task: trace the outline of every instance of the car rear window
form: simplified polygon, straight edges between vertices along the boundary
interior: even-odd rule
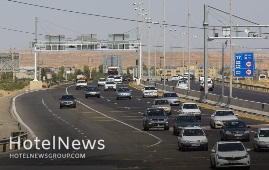
[[[218,144],[218,151],[222,152],[237,151],[243,151],[245,150],[242,144],[240,143],[224,143],[222,144]]]

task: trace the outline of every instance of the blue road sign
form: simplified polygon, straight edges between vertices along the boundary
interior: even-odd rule
[[[254,76],[255,66],[255,62],[253,52],[247,52],[245,53],[235,53],[234,56],[234,77],[252,77]]]

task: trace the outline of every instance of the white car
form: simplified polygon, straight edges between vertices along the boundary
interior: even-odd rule
[[[258,152],[262,149],[269,149],[269,128],[259,128],[257,133],[254,136],[253,144],[254,150]]]
[[[158,95],[158,89],[153,86],[144,86],[142,90],[143,92],[142,98],[143,96],[143,98],[148,97],[156,97],[157,99]]]
[[[232,120],[238,120],[237,115],[234,114],[233,110],[215,110],[213,114],[211,115],[210,122],[210,127],[213,128],[221,128],[224,124],[225,121]]]
[[[99,78],[98,83],[98,88],[100,86],[104,86],[106,81],[106,78]]]
[[[189,114],[193,115],[199,119],[200,121],[201,119],[201,111],[199,107],[198,107],[196,103],[183,103],[180,105],[179,114]]]
[[[183,89],[188,89],[188,81],[186,79],[182,78],[183,79],[179,79],[176,85],[176,88]]]
[[[248,170],[250,167],[250,156],[247,152],[251,150],[250,149],[246,149],[243,144],[239,141],[228,141],[230,142],[219,141],[218,143],[217,141],[211,152],[210,159],[210,163],[211,167],[215,169],[225,167],[246,167]]]
[[[175,76],[172,76],[171,80],[174,81],[178,81],[179,80],[179,76],[177,75],[173,75]]]
[[[114,82],[114,77],[115,76],[111,75],[107,77],[107,81]]]
[[[114,78],[114,82],[117,84],[122,84],[122,77],[120,76],[115,76]]]
[[[106,81],[105,85],[104,86],[104,91],[111,90],[117,91],[116,90],[116,83],[112,81]]]
[[[76,84],[76,90],[85,88],[86,86],[87,88],[87,81],[83,80],[78,80]]]
[[[171,106],[174,105],[175,105],[179,106],[180,104],[180,97],[176,94],[178,93],[172,92],[164,92],[162,96],[162,99],[167,99]]]
[[[208,140],[205,133],[204,132],[201,127],[186,127],[182,129],[178,137],[178,144],[179,150],[185,151],[188,149],[202,149],[206,151],[208,150]]]

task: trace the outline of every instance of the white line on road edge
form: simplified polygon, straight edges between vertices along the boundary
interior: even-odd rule
[[[12,109],[11,111],[14,118],[17,119],[20,124],[26,128],[33,138],[37,137],[36,136],[29,126],[24,123],[18,114],[16,110],[15,102],[17,97],[21,96],[23,94],[18,94],[20,95],[15,96],[12,101]]]

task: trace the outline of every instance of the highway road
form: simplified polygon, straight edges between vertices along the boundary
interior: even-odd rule
[[[9,153],[0,155],[0,169],[8,169],[14,165],[19,166],[50,166],[50,170],[54,166],[78,166],[96,169],[182,169],[195,170],[198,168],[201,170],[210,169],[209,160],[210,151],[214,144],[220,140],[219,129],[211,129],[209,126],[209,117],[214,110],[202,108],[202,116],[201,125],[208,136],[209,142],[209,151],[198,151],[194,150],[186,152],[179,151],[177,145],[177,136],[172,135],[172,129],[165,131],[160,129],[156,129],[149,131],[142,131],[142,115],[146,108],[150,107],[154,99],[152,98],[142,98],[142,92],[132,88],[132,100],[126,99],[116,100],[116,95],[114,91],[104,91],[101,86],[101,98],[90,97],[86,99],[82,90],[75,90],[74,85],[62,85],[55,88],[26,93],[16,98],[16,109],[21,118],[39,139],[52,141],[52,136],[61,137],[65,140],[68,136],[71,140],[89,140],[93,143],[96,140],[96,144],[93,148],[74,150],[76,149],[57,149],[39,150],[35,149],[27,150],[20,150],[11,153],[78,153],[85,154],[86,158],[74,159],[68,159],[64,158],[56,159],[45,158],[41,159],[11,158]],[[252,148],[252,138],[258,127],[266,127],[265,123],[260,121],[242,118],[250,126],[251,138],[251,142],[243,142],[246,148],[251,148],[250,154],[251,158],[251,169],[260,170],[267,170],[269,166],[268,158],[269,152],[254,152]],[[59,97],[64,93],[74,94],[77,99],[77,108],[69,108],[59,109]],[[170,117],[170,125],[177,114],[178,106],[172,106],[173,113]],[[105,148],[102,149],[102,145],[98,145],[98,141],[103,141]],[[126,84],[119,86],[129,86]]]
[[[259,92],[255,91],[246,90],[244,89],[234,88],[232,89],[233,97],[236,98],[241,99],[258,102],[265,103],[269,103],[268,93]],[[221,95],[222,91],[222,86],[217,84],[214,85],[214,89],[213,91],[209,91],[209,93],[218,94],[216,95]],[[193,90],[200,91],[199,82],[195,81],[191,81],[191,90]],[[224,94],[225,96],[229,96],[229,87],[225,86],[224,87]],[[176,85],[176,81],[170,81],[166,82],[166,85],[174,86]],[[158,82],[161,83],[163,82]]]

